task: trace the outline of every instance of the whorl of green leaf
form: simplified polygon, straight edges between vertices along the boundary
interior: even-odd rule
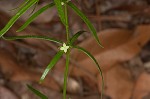
[[[61,0],[54,0],[54,2],[56,6],[58,13],[59,16],[63,24],[66,25],[65,13],[64,12],[62,2]]]
[[[42,99],[47,99],[49,98],[42,93],[36,89],[29,85],[26,86],[31,90],[31,91]]]
[[[64,43],[63,42],[55,39],[54,38],[50,38],[46,36],[41,36],[29,35],[25,35],[23,36],[16,36],[6,37],[2,36],[3,39],[7,40],[11,40],[24,39],[32,38],[37,39],[46,40],[54,42],[60,44]]]
[[[42,83],[48,73],[58,61],[61,57],[63,55],[63,51],[59,51],[53,58],[50,63],[49,63],[47,67],[44,71],[40,79],[40,83]]]
[[[12,26],[20,17],[21,15],[25,13],[28,9],[34,5],[38,0],[30,0],[26,5],[21,8],[20,9],[16,14],[16,15],[13,16],[7,24],[0,32],[0,37],[4,35]]]
[[[84,22],[85,22],[92,33],[94,37],[100,46],[103,47],[101,44],[97,35],[96,29],[94,27],[87,17],[81,12],[81,10],[76,7],[72,2],[68,2],[67,4],[78,14],[76,15],[79,15]]]
[[[73,46],[71,47],[75,48],[84,53],[92,59],[96,65],[102,78],[102,85],[101,98],[102,99],[102,98],[104,91],[104,79],[102,71],[97,61],[92,54],[91,54],[86,50],[85,49],[78,46]]]
[[[50,3],[52,4],[49,4],[43,7],[36,12],[29,18],[28,19],[23,25],[24,26],[22,26],[16,31],[19,32],[25,29],[29,24],[35,20],[35,18],[45,11],[49,8],[53,7],[54,5],[54,3]]]

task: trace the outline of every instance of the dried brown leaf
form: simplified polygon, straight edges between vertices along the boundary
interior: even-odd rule
[[[150,74],[149,74],[145,72],[141,74],[138,79],[134,90],[133,99],[149,99],[150,89]]]
[[[133,89],[134,82],[132,80],[131,73],[126,69],[122,67],[124,66],[117,64],[119,65],[115,65],[115,67],[106,72],[104,72],[105,84],[105,88],[104,93],[110,97],[112,98],[110,99],[130,99]],[[101,78],[98,74],[98,84],[100,92],[101,92],[101,87],[102,81],[101,83]]]
[[[147,31],[150,31],[150,26],[148,25],[141,25],[143,26],[138,26],[133,32],[126,30],[118,31],[120,30],[113,30],[115,31],[109,30],[105,31],[104,33],[102,32],[100,36],[104,47],[105,47],[104,49],[100,48],[92,38],[83,42],[83,43],[79,45],[83,47],[86,49],[94,55],[94,56],[100,64],[102,69],[105,70],[107,70],[111,68],[115,64],[127,61],[131,59],[137,55],[141,50],[144,45],[150,40],[150,33]],[[77,61],[81,64],[82,68],[86,69],[88,71],[94,75],[98,73],[98,72],[97,68],[94,67],[94,63],[88,58],[84,55],[76,51],[73,51],[73,55]],[[74,69],[74,74],[81,74],[83,73],[79,73],[83,70]]]
[[[20,98],[16,96],[15,93],[14,93],[8,89],[3,86],[0,85],[0,99],[18,99]]]
[[[17,63],[16,59],[14,59],[16,58],[12,56],[11,53],[10,53],[5,49],[0,49],[0,66],[1,70],[7,79],[9,79],[13,81],[19,82],[20,81],[30,81],[39,82],[40,76],[41,78],[41,73],[39,73],[35,71],[31,71],[31,70],[24,67]],[[56,90],[60,90],[58,85],[55,81],[55,79],[51,76],[49,76],[48,78],[47,76],[47,80],[46,78],[44,83],[43,81],[43,85],[53,89]]]

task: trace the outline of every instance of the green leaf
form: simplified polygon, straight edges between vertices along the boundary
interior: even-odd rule
[[[104,79],[102,71],[97,61],[92,54],[91,54],[83,48],[82,48],[78,46],[72,46],[72,47],[77,49],[81,51],[91,58],[93,60],[97,67],[102,78],[102,86],[101,99],[102,99],[103,94],[104,90]]]
[[[43,94],[39,91],[31,86],[27,84],[27,86],[31,91],[42,99],[48,99],[48,97]]]
[[[92,24],[89,20],[81,11],[81,10],[76,7],[73,3],[69,2],[67,3],[77,14],[78,15],[79,15],[84,22],[85,22],[92,33],[92,34],[100,46],[103,47],[100,42],[96,32],[96,30]]]
[[[65,16],[64,10],[63,9],[63,5],[60,3],[62,3],[61,0],[54,0],[58,13],[61,20],[64,25],[66,25]]]
[[[48,73],[58,61],[61,57],[63,54],[62,50],[61,52],[60,50],[53,58],[43,73],[40,79],[40,83],[42,83]]]
[[[35,20],[35,18],[45,11],[49,8],[53,7],[54,5],[54,3],[50,3],[52,4],[49,4],[43,7],[36,12],[25,22],[23,26],[22,26],[16,31],[19,32],[25,29],[29,24]]]
[[[25,35],[23,36],[16,36],[6,37],[2,36],[3,39],[7,40],[11,40],[24,39],[32,38],[37,39],[46,40],[51,41],[56,43],[63,44],[63,42],[55,39],[54,38],[50,38],[46,36],[41,36],[29,35]]]
[[[16,14],[17,15],[14,15],[6,25],[0,32],[0,37],[4,35],[12,26],[20,17],[21,15],[25,13],[28,9],[34,5],[38,0],[30,0],[30,2],[29,2],[24,6],[21,8],[20,9]]]
[[[70,40],[70,44],[72,45],[77,39],[79,36],[85,32],[87,31],[80,31],[78,32],[74,35],[73,36]]]

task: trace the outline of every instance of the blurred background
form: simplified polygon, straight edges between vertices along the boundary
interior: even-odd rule
[[[93,54],[98,61],[100,65],[103,72],[105,82],[104,94],[103,99],[150,99],[150,0],[72,0],[87,16],[91,21],[95,27],[100,40],[104,48],[99,47],[95,40],[89,31],[85,23],[75,14],[73,10],[69,8],[69,23],[71,36],[80,30],[84,30],[88,31],[85,33],[77,40],[76,45],[83,47]],[[38,82],[42,73],[50,61],[59,49],[60,46],[50,42],[41,40],[29,39],[18,40],[10,41],[0,39],[0,99],[40,99],[35,95],[27,88],[26,84],[30,84],[35,88],[39,90],[49,97],[49,99],[62,99],[63,81],[63,76],[65,65],[65,56],[63,56],[53,69],[49,73],[42,85],[38,84]],[[102,86],[102,81],[97,69],[94,63],[85,55],[73,49],[71,53],[69,72],[67,93],[68,99],[100,99],[101,88]],[[65,32],[65,28],[59,19],[56,8],[49,9],[38,17],[35,21],[22,32],[15,32],[28,18],[34,7],[33,7],[19,19],[11,29],[4,35],[7,36],[32,35],[42,35],[55,38],[66,42]],[[12,10],[25,0],[0,0],[0,29],[2,29],[7,23],[10,18],[15,14],[17,10]],[[51,2],[53,0],[40,0],[34,12],[45,5]]]

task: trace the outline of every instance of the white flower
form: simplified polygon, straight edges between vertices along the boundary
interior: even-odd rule
[[[64,2],[61,2],[61,5],[64,5]]]
[[[66,53],[69,48],[70,47],[65,45],[67,44],[63,43],[63,46],[59,49],[62,50]]]

